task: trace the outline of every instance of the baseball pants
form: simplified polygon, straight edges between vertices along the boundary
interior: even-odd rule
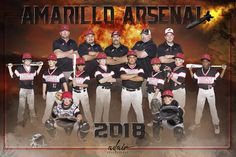
[[[148,93],[148,99],[149,105],[149,109],[151,109],[151,102],[154,97],[155,93]],[[162,101],[161,96],[161,92],[159,92],[156,97],[161,103]]]
[[[96,91],[96,100],[95,115],[94,122],[97,123],[102,122],[103,119],[103,122],[108,123],[109,121],[109,114],[111,98],[111,89],[106,89],[101,86],[97,86]]]
[[[206,99],[208,100],[210,111],[212,119],[212,123],[215,125],[219,125],[219,120],[216,107],[215,102],[215,95],[214,88],[213,88],[206,90],[199,88],[197,100],[196,112],[195,119],[195,124],[200,124],[201,119]]]
[[[91,112],[90,107],[88,94],[87,90],[81,90],[81,92],[80,93],[73,91],[73,100],[75,104],[79,104],[81,103],[84,113],[84,115],[87,121],[91,124],[93,123],[92,115]]]
[[[174,90],[172,91],[174,96],[174,98],[179,104],[182,109],[185,107],[186,99],[186,92],[185,88],[180,88],[176,90]]]
[[[139,123],[144,123],[144,120],[142,106],[142,98],[143,100],[142,90],[130,91],[125,90],[127,89],[122,89],[121,96],[121,100],[122,104],[121,109],[121,124],[128,123],[128,113],[130,109],[131,105],[132,105],[136,114],[138,124]]]
[[[32,89],[26,89],[20,88],[19,95],[19,104],[17,118],[18,122],[20,122],[24,120],[24,114],[26,102],[27,99],[28,106],[29,104],[30,118],[36,117],[35,109],[34,104],[34,90]]]
[[[52,110],[55,100],[56,102],[56,98],[55,96],[57,92],[62,92],[60,91],[57,91],[53,92],[47,92],[46,97],[46,105],[44,113],[42,120],[43,125],[46,121],[48,119],[51,117]]]

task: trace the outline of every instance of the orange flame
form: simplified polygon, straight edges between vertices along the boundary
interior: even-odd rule
[[[129,48],[131,48],[139,39],[140,41],[140,34],[142,29],[148,27],[148,24],[139,23],[133,24],[128,24],[130,23],[124,24],[123,25],[123,20],[125,9],[125,7],[116,7],[118,6],[114,7],[114,24],[104,24],[106,23],[98,24],[90,24],[88,27],[88,29],[94,30],[96,42],[100,44],[103,49],[111,44],[111,33],[116,30],[117,32],[118,30],[121,34],[121,43],[125,45]],[[104,13],[100,10],[97,14],[97,18],[98,20],[102,20],[103,14]],[[84,40],[84,35],[83,35],[78,38],[79,43],[82,43]],[[108,14],[108,18],[110,16],[109,12]],[[134,14],[133,17],[135,17]],[[83,34],[85,33],[84,31]]]
[[[235,8],[236,8],[236,4],[231,3],[225,6],[209,7],[202,10],[202,15],[200,16],[204,16],[204,14],[208,11],[210,11],[210,14],[214,17],[210,20],[212,21],[207,22],[204,24],[200,26],[200,28],[206,31],[210,30],[213,26],[217,25],[224,17],[224,14],[228,13],[231,10]]]

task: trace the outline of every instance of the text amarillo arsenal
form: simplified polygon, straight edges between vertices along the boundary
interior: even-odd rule
[[[70,6],[71,5],[61,6],[53,6],[46,5],[42,7],[36,6],[32,6],[26,5],[28,6],[24,6],[21,23],[24,24],[39,24],[37,23],[51,24],[99,24],[103,23],[108,24],[115,24],[116,15],[120,17],[115,10],[113,6],[105,6],[101,7],[91,6],[80,6],[76,5]],[[140,23],[158,24],[156,23],[163,24],[186,24],[200,18],[201,12],[201,7],[197,6],[189,6],[191,5],[185,6],[186,5],[178,6],[174,6],[163,5],[159,6],[126,6],[124,9],[123,19],[123,23]],[[103,16],[103,17],[98,19],[98,15],[97,14],[100,10]]]

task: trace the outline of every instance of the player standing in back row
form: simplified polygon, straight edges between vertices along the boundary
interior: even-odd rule
[[[202,68],[197,69],[195,73],[193,73],[191,68],[189,69],[192,77],[197,80],[197,82],[199,89],[197,98],[197,102],[195,120],[195,124],[189,127],[190,131],[200,127],[200,123],[204,106],[205,104],[206,98],[208,101],[213,124],[214,126],[214,130],[215,134],[219,134],[220,132],[219,120],[215,103],[215,94],[214,89],[215,81],[223,77],[226,69],[226,65],[222,65],[222,70],[221,74],[218,72],[216,68],[211,67],[211,58],[209,54],[203,54],[201,58],[202,64]]]

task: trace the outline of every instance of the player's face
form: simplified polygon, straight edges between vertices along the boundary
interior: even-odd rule
[[[61,39],[62,38],[64,39],[69,38],[70,32],[66,30],[64,30],[60,32]]]
[[[57,61],[52,60],[48,60],[48,63],[49,67],[55,67],[55,66],[57,62]]]
[[[25,59],[24,61],[24,65],[29,66],[30,66],[30,65],[32,61],[31,59]]]
[[[183,65],[184,61],[184,60],[179,58],[175,58],[175,65],[178,66],[179,66]]]
[[[136,64],[137,57],[132,55],[128,57],[128,63],[132,65]]]
[[[89,44],[93,44],[94,42],[94,35],[92,34],[88,34],[90,35],[86,35],[85,38],[86,42]]]
[[[119,45],[120,43],[120,36],[118,35],[113,35],[112,39],[112,43],[115,45]]]
[[[143,34],[141,35],[141,39],[143,42],[147,42],[151,39],[151,35],[147,35]]]
[[[77,69],[80,71],[83,71],[85,67],[85,65],[77,65]]]
[[[163,99],[164,104],[168,105],[171,104],[172,100],[173,102],[173,97],[169,96],[165,96]]]
[[[106,64],[106,59],[99,59],[99,64],[105,66]]]
[[[165,38],[167,42],[168,43],[172,43],[174,39],[174,35],[171,33],[167,33],[165,36]]]
[[[73,99],[67,98],[62,99],[64,100],[64,105],[69,106],[71,104],[72,100]]]
[[[210,66],[210,61],[209,61],[205,59],[203,59],[202,62],[203,68],[208,69]]]
[[[156,72],[160,71],[160,66],[162,65],[158,64],[153,64],[155,65],[152,65],[154,71]]]

